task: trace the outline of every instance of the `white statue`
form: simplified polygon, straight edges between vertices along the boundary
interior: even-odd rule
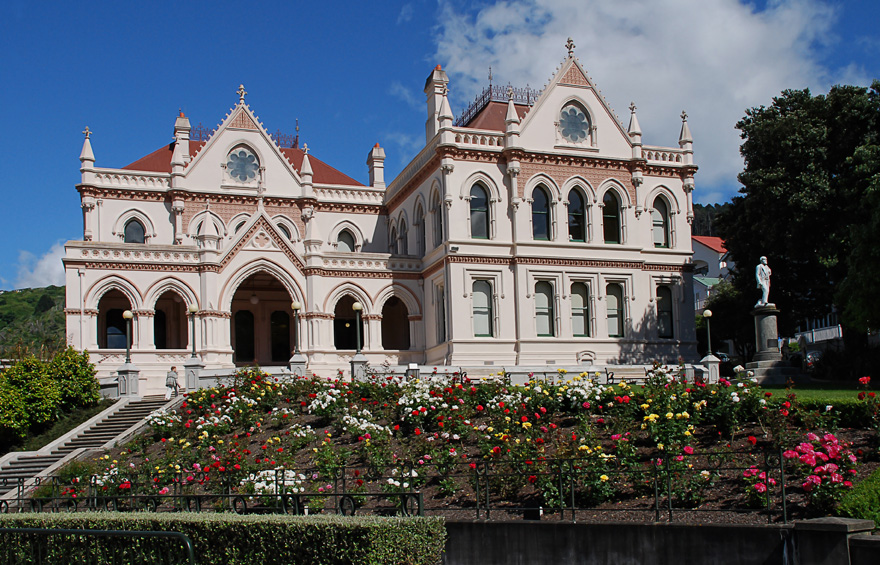
[[[769,304],[769,296],[771,269],[767,264],[767,260],[766,256],[762,256],[759,263],[756,267],[755,275],[756,279],[757,287],[762,290],[762,296],[756,305],[756,307],[765,306]]]

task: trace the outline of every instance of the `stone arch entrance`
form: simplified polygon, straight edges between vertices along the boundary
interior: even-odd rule
[[[352,307],[356,300],[352,295],[345,295],[337,301],[334,311],[334,343],[337,350],[357,350],[357,343],[356,314]],[[363,318],[361,318],[361,326],[360,330],[361,340],[361,345],[363,348],[364,338]]]
[[[104,294],[101,298],[98,307],[98,344],[100,349],[126,349],[126,325],[123,316],[124,311],[133,309],[124,293],[117,289],[113,289]]]
[[[156,302],[154,309],[155,313],[153,321],[154,327],[153,333],[155,346],[157,350],[172,349],[187,349],[190,334],[187,330],[187,304],[181,295],[170,289],[161,295]]]
[[[293,348],[292,341],[291,321],[293,316],[291,305],[292,299],[286,287],[272,274],[262,271],[249,276],[238,287],[231,302],[231,339],[234,352],[232,361],[240,367],[255,364],[262,366],[280,366],[287,365]]]
[[[396,296],[392,296],[384,304],[382,310],[382,320],[381,324],[383,349],[388,350],[408,350],[410,347],[410,339],[409,314],[405,303]]]

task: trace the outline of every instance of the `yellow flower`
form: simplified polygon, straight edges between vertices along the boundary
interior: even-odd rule
[[[691,436],[691,432],[689,431],[685,431],[683,435],[687,437]]]
[[[609,478],[608,476],[603,474],[603,475],[600,476],[600,480],[603,482],[605,482],[609,480]]]
[[[671,419],[675,416],[674,415],[672,412],[668,412],[666,415],[666,419]]]
[[[643,410],[647,410],[649,407],[649,405],[645,403],[646,404],[641,404],[640,407]]]
[[[657,446],[659,450],[664,450],[665,446],[663,443],[658,443]]]

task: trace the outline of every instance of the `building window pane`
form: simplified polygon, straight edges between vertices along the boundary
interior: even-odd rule
[[[622,287],[618,284],[609,284],[606,288],[606,299],[608,322],[608,329],[609,337],[623,337],[623,323],[624,319],[623,296]]]
[[[355,246],[355,241],[353,235],[347,230],[342,230],[337,237],[337,247],[338,251],[343,252],[354,252]]]
[[[398,253],[402,255],[408,255],[407,234],[407,226],[406,222],[402,219],[400,226],[400,231],[398,235]]]
[[[433,203],[432,214],[434,247],[437,247],[441,245],[443,241],[443,233],[442,208],[439,196],[435,196]]]
[[[550,236],[550,227],[549,198],[545,190],[541,187],[537,187],[533,192],[532,197],[533,201],[532,208],[533,238],[536,240],[549,240]]]
[[[536,284],[535,291],[536,317],[537,335],[544,337],[555,336],[554,326],[553,287],[548,281],[541,281]]]
[[[657,288],[657,309],[658,331],[658,336],[662,338],[674,338],[673,319],[673,314],[672,293],[670,288],[665,286],[661,286]]]
[[[124,243],[137,243],[141,244],[145,243],[145,230],[143,224],[139,221],[135,219],[131,219],[125,224],[124,231]]]
[[[489,211],[487,194],[483,187],[477,184],[473,186],[470,192],[470,211],[471,233],[472,238],[488,239],[489,235]]]
[[[418,220],[417,229],[417,255],[420,257],[424,256],[426,249],[426,239],[425,217],[424,212],[420,206],[417,215]]]
[[[605,195],[603,199],[603,221],[604,243],[617,244],[621,243],[620,230],[620,208],[618,199],[610,189]]]
[[[658,197],[654,202],[651,214],[652,216],[653,234],[654,246],[657,248],[669,248],[668,211],[668,207],[666,203],[663,199]]]
[[[478,280],[473,282],[473,303],[474,333],[476,337],[493,337],[492,291],[490,281],[482,280]]]
[[[586,228],[584,200],[578,190],[571,190],[569,194],[568,219],[569,241],[573,241],[582,242],[586,240]]]
[[[583,283],[573,283],[571,289],[572,313],[572,323],[573,335],[576,337],[587,337],[590,335],[589,328],[589,295],[587,286]]]
[[[440,286],[437,289],[437,344],[445,342],[447,338],[446,327],[446,300],[444,287]]]

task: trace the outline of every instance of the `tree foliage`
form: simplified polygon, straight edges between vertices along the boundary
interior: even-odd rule
[[[839,308],[847,325],[860,330],[880,324],[880,301],[873,300],[880,290],[880,252],[873,241],[880,232],[880,147],[880,82],[875,81],[871,88],[835,86],[825,95],[812,96],[809,90],[786,90],[769,107],[750,108],[736,127],[741,131],[745,170],[738,176],[743,187],[729,208],[720,213],[716,224],[736,264],[735,283],[747,302],[754,303],[760,296],[755,284],[754,267],[762,254],[767,256],[773,272],[770,298],[783,312],[779,329],[789,333],[798,322],[827,314],[833,305]]]

